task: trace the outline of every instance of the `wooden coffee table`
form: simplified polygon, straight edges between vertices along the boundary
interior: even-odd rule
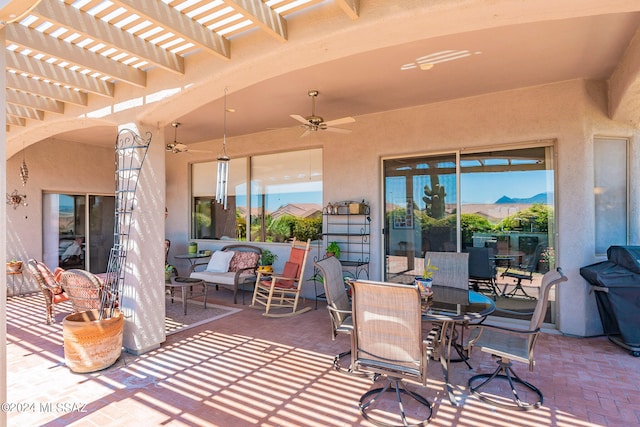
[[[170,281],[165,281],[165,287],[169,289],[173,303],[174,289],[179,287],[181,290],[182,303],[184,315],[187,315],[187,299],[202,296],[204,296],[204,307],[206,310],[207,294],[207,286],[203,280],[193,278],[176,276],[178,277],[171,277]],[[202,286],[203,290],[202,293],[193,293],[193,286]]]

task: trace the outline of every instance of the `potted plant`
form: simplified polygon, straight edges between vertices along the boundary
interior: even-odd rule
[[[166,263],[164,272],[165,274],[165,281],[170,281],[171,277],[174,273],[176,269],[175,268],[175,267],[169,264],[167,264]]]
[[[265,272],[273,272],[273,264],[277,258],[277,255],[267,249],[263,249],[259,262],[260,267],[258,271]]]
[[[548,247],[544,249],[541,255],[541,258],[539,262],[539,272],[544,273],[548,272],[555,264],[555,252],[553,247]]]
[[[104,279],[99,308],[73,313],[64,318],[62,327],[63,333],[65,362],[71,371],[79,373],[94,372],[111,366],[121,356],[124,327],[124,315],[121,310],[129,241],[129,230],[138,179],[151,139],[151,134],[147,133],[147,139],[142,138],[135,132],[129,129],[123,129],[119,131],[115,148],[117,157],[116,189],[124,195],[117,200],[114,230],[115,234],[114,246],[110,253],[107,272]]]
[[[8,273],[18,273],[22,270],[23,262],[14,258],[12,260],[6,263],[6,269]]]
[[[424,267],[422,276],[416,276],[415,282],[419,287],[422,294],[429,294],[432,292],[431,289],[434,270],[435,272],[439,269],[431,263],[430,257],[428,260]]]
[[[326,252],[327,256],[334,256],[337,258],[339,258],[341,250],[337,242],[334,241],[329,243],[326,249]]]

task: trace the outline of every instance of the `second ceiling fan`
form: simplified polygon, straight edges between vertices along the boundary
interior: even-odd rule
[[[325,122],[323,118],[315,114],[315,100],[319,93],[317,90],[310,90],[308,94],[312,99],[312,110],[310,116],[303,116],[294,114],[289,116],[300,122],[305,129],[305,131],[301,136],[303,137],[312,132],[323,131],[329,131],[339,133],[351,133],[350,129],[337,128],[336,126],[355,122],[354,117],[345,117],[328,121]]]
[[[175,154],[187,152],[212,152],[207,150],[192,150],[185,144],[177,142],[177,130],[181,123],[177,122],[172,122],[170,126],[174,127],[174,139],[172,143],[166,144],[166,150],[171,152]]]

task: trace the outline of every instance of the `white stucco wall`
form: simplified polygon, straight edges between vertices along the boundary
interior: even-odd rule
[[[29,170],[29,177],[27,185],[23,187],[19,172],[23,157],[21,152],[7,160],[7,185],[6,192],[10,193],[16,188],[20,194],[26,194],[28,206],[20,206],[15,209],[8,206],[7,213],[7,259],[15,258],[26,261],[31,257],[42,261],[43,253],[42,226],[43,222],[42,211],[42,192],[53,192],[69,194],[113,194],[115,186],[114,181],[114,154],[113,149],[74,142],[57,140],[47,140],[26,148],[24,157]],[[38,291],[37,284],[25,273],[25,282],[22,291]]]
[[[381,279],[381,252],[381,157],[390,156],[425,154],[461,149],[500,147],[539,140],[556,139],[557,173],[557,261],[570,280],[558,290],[558,328],[565,334],[584,336],[602,333],[593,295],[589,293],[589,285],[579,276],[579,267],[599,261],[594,255],[593,135],[629,138],[631,143],[631,164],[637,171],[639,164],[637,149],[638,132],[628,125],[611,121],[606,117],[605,84],[601,82],[570,81],[562,83],[483,96],[358,117],[351,134],[343,135],[321,133],[302,138],[297,127],[240,137],[228,137],[228,151],[231,157],[238,157],[322,146],[324,150],[324,202],[349,199],[369,201],[372,208],[372,230],[371,279]],[[211,155],[189,154],[169,157],[167,161],[167,195],[170,213],[166,233],[172,240],[175,253],[186,250],[189,223],[188,164],[195,161],[214,160],[220,141],[209,141],[193,147],[214,150]],[[637,193],[636,189],[631,195],[631,218],[638,212]],[[631,226],[632,242],[637,241],[638,227],[635,220]],[[313,296],[313,284],[307,283],[305,291],[307,296]]]

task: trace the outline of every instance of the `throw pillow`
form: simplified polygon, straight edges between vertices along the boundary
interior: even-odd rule
[[[220,273],[229,271],[229,265],[232,258],[235,252],[233,251],[217,251],[213,253],[205,271],[212,272],[216,272]]]
[[[234,255],[231,260],[228,271],[233,272],[245,269],[245,268],[256,267],[258,263],[259,254],[255,252],[244,251],[246,252],[236,251]],[[249,270],[242,272],[248,274],[253,274],[255,271]]]

